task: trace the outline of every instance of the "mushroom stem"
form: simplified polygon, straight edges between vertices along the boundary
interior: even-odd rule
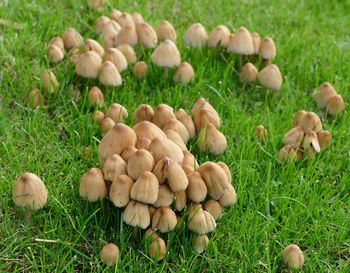
[[[169,68],[167,66],[164,70],[164,75],[163,73],[164,77],[168,77],[169,72]]]
[[[24,217],[25,222],[28,224],[30,223],[31,210],[29,208],[25,208]]]

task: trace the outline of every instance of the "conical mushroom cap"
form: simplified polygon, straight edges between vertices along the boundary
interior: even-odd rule
[[[153,174],[157,177],[159,183],[162,184],[166,182],[167,176],[167,166],[169,163],[169,158],[164,158],[160,160],[156,163],[156,164],[153,170]]]
[[[54,93],[55,89],[57,88],[59,84],[55,75],[52,71],[47,69],[48,70],[44,70],[41,77],[42,84],[42,88],[46,91],[50,93]]]
[[[166,136],[164,132],[158,127],[152,123],[148,121],[145,120],[138,123],[133,127],[133,129],[138,139],[140,139],[144,137],[149,139],[152,141],[155,137],[162,138],[166,138]]]
[[[249,30],[244,27],[240,27],[236,32],[233,38],[229,43],[228,48],[228,52],[233,52],[240,55],[250,55],[254,54],[254,46],[252,37],[249,31]]]
[[[102,34],[102,31],[104,27],[111,19],[106,16],[101,16],[97,18],[95,26],[95,34],[100,35],[98,34]]]
[[[165,171],[167,180],[169,186],[173,192],[177,192],[186,190],[188,186],[188,180],[186,175],[184,171],[181,166],[175,161],[169,158],[170,159],[166,159]]]
[[[307,115],[307,112],[303,110],[298,111],[294,116],[293,119],[293,127],[299,126],[298,125],[300,121],[304,116],[306,113]]]
[[[306,114],[301,116],[297,124],[305,133],[312,131],[318,132],[319,131],[322,129],[322,123],[318,115],[313,112],[307,112]]]
[[[228,207],[236,203],[237,199],[237,195],[235,190],[233,186],[230,184],[228,184],[228,189],[227,187],[224,191],[224,194],[220,197],[219,202],[222,207]]]
[[[113,20],[109,20],[103,27],[102,30],[102,35],[105,37],[115,37],[120,32],[121,28],[121,27],[118,23]]]
[[[148,66],[146,62],[142,61],[138,61],[134,66],[133,71],[135,75],[138,80],[143,80],[146,75],[148,70]]]
[[[293,244],[291,244],[284,249],[283,254],[283,258],[284,262],[288,265],[289,268],[293,269],[297,269],[302,267],[304,263],[304,258],[303,253],[297,245]]]
[[[103,262],[104,263],[108,266],[113,266],[118,262],[119,258],[119,254],[120,252],[118,246],[112,243],[109,243],[103,247],[100,253],[100,257]]]
[[[143,22],[144,23],[140,23],[136,24],[136,29],[138,38],[138,42],[144,46],[146,48],[153,48],[157,45],[158,39],[157,35],[155,31],[152,26],[147,23]]]
[[[122,153],[121,156],[125,162],[128,162],[129,159],[137,150],[138,149],[133,146],[129,146],[125,148]]]
[[[208,162],[201,164],[197,170],[201,175],[207,187],[208,192],[212,199],[217,200],[223,195],[225,190],[229,187],[228,179],[226,174],[224,170],[217,164],[213,162]]]
[[[207,189],[206,185],[199,172],[195,171],[196,172],[193,172],[187,176],[189,182],[187,191],[188,199],[194,202],[199,203],[205,200],[205,199],[207,195]]]
[[[149,150],[152,154],[154,158],[154,161],[157,162],[162,159],[166,157],[168,157],[174,160],[180,164],[182,164],[183,158],[184,156],[181,149],[173,142],[166,138],[164,138],[154,137],[149,147]]]
[[[59,47],[55,45],[51,45],[48,50],[47,57],[48,55],[48,60],[53,63],[57,63],[64,59],[64,53]]]
[[[125,161],[122,158],[122,157],[117,154],[114,154],[107,158],[107,159],[104,165],[104,170],[103,168],[104,175],[104,179],[110,181],[114,181],[115,178],[123,174],[126,174],[126,170],[127,166]]]
[[[291,161],[295,161],[297,158],[297,152],[292,145],[286,144],[288,145],[283,146],[278,153],[278,160],[282,162]]]
[[[98,87],[94,86],[89,90],[88,97],[89,104],[92,106],[97,105],[103,105],[104,103],[104,96],[102,92]]]
[[[184,37],[184,44],[191,47],[196,48],[201,47],[205,45],[208,39],[208,36],[205,29],[202,24],[198,23],[194,23],[196,24],[192,24],[186,31]]]
[[[189,135],[187,130],[185,126],[178,120],[175,118],[171,118],[163,127],[163,131],[172,130],[179,134],[182,139],[184,143],[187,143],[189,139]]]
[[[268,89],[275,90],[277,91],[281,89],[282,83],[282,76],[278,66],[274,65],[275,64],[270,64],[260,71],[258,77],[260,84],[264,87]]]
[[[313,131],[310,132],[305,134],[302,144],[303,150],[306,151],[310,149],[311,147],[317,153],[318,153],[322,150],[321,149],[318,139],[317,134]]]
[[[216,113],[217,116],[219,116],[219,115],[211,104],[206,100],[202,97],[200,97],[194,104],[192,107],[192,112],[193,116],[196,116],[201,109],[205,109]]]
[[[121,208],[127,206],[130,200],[130,193],[134,183],[132,179],[128,176],[123,174],[124,175],[116,176],[115,179],[114,179],[110,189],[109,196],[110,199],[116,207]]]
[[[105,0],[87,0],[87,4],[90,9],[94,9],[99,10],[103,9],[105,2]],[[119,249],[118,251],[118,257],[119,255]]]
[[[246,63],[242,68],[241,72],[240,73],[240,81],[243,83],[248,84],[256,82],[256,81],[258,77],[258,69],[251,63]]]
[[[121,72],[126,69],[127,69],[128,64],[126,59],[122,52],[120,51],[116,48],[110,48],[108,49],[107,49],[103,59],[105,61],[110,61],[115,65],[119,72]]]
[[[187,203],[187,196],[186,191],[181,191],[177,192],[174,192],[175,198],[175,210],[177,211],[181,211],[186,207]]]
[[[128,204],[124,211],[123,216],[123,221],[128,224],[135,227],[139,227],[143,229],[146,229],[150,224],[151,220],[148,205],[132,200],[128,203]]]
[[[122,79],[116,67],[113,63],[109,61],[104,61],[99,72],[98,78],[100,83],[104,85],[113,86],[120,86],[122,83]]]
[[[186,145],[181,137],[176,131],[172,130],[166,130],[165,133],[168,139],[170,139],[172,141],[180,147],[182,151],[186,151],[187,149]]]
[[[171,190],[168,185],[164,184],[163,184],[159,186],[159,191],[157,200],[155,204],[152,205],[157,208],[162,207],[170,207],[173,202],[174,197],[174,193]]]
[[[116,125],[114,121],[110,118],[109,117],[105,117],[101,120],[100,125],[101,131],[103,135],[107,133]]]
[[[126,25],[120,30],[115,38],[114,42],[115,46],[118,46],[122,44],[128,44],[133,47],[134,46],[136,45],[138,41],[137,34],[135,27],[136,26]]]
[[[213,47],[220,46],[225,48],[228,46],[229,40],[230,31],[229,30],[226,26],[222,25],[219,25],[212,30],[207,41],[208,47]]]
[[[322,131],[319,131],[317,134],[319,144],[322,150],[328,148],[330,146],[332,137],[330,132],[326,130]]]
[[[328,82],[324,82],[317,88],[314,91],[311,95],[311,96],[321,109],[323,109],[326,105],[332,96],[336,95],[337,93],[333,86],[329,83]]]
[[[151,142],[151,140],[147,138],[143,137],[139,139],[138,138],[136,143],[135,146],[137,149],[141,149],[148,150],[148,148]]]
[[[93,120],[97,123],[99,124],[105,117],[105,114],[101,111],[98,110],[94,112],[93,116]]]
[[[220,117],[216,111],[215,110],[213,111],[210,109],[203,108],[203,109],[198,110],[194,116],[194,123],[197,130],[198,131],[207,126],[209,123],[213,125],[218,129],[220,128],[221,121]]]
[[[177,223],[177,220],[176,215],[172,209],[165,207],[163,208],[158,208],[154,213],[152,217],[152,228],[155,229],[159,230],[160,232],[165,233],[169,232],[174,229]]]
[[[156,29],[157,37],[158,35],[159,40],[164,40],[168,39],[174,42],[175,44],[177,36],[176,31],[172,24],[168,21],[166,20],[164,20],[160,22]]]
[[[117,123],[122,122],[128,117],[128,113],[126,108],[120,104],[116,103],[112,103],[108,109],[107,108],[106,116],[112,119]]]
[[[155,109],[153,119],[153,123],[158,126],[158,127],[163,129],[164,126],[171,120],[176,118],[172,108],[169,105],[165,104],[159,104]]]
[[[133,18],[132,15],[127,12],[122,12],[116,19],[116,20],[120,25],[121,27],[130,26],[134,28],[135,27],[135,23]]]
[[[215,126],[210,123],[208,123],[206,127],[203,127],[199,133],[198,142],[198,146],[200,150],[204,151],[208,151],[213,154],[216,155],[223,153],[226,150],[227,146],[227,142],[226,138],[221,132],[217,130]]]
[[[104,199],[107,195],[107,188],[104,179],[103,174],[101,170],[97,168],[93,168],[86,172],[81,179],[80,184],[80,188],[79,193],[82,198],[86,199],[90,202],[96,202],[96,201]]]
[[[44,103],[44,98],[39,89],[38,88],[34,88],[28,95],[28,103],[31,108],[35,108],[43,105]]]
[[[142,104],[138,106],[134,113],[133,120],[134,118],[134,125],[143,121],[147,121],[152,122],[154,114],[154,110],[153,109],[150,105],[146,104]]]
[[[198,234],[206,234],[216,229],[216,223],[213,217],[209,212],[205,211],[199,206],[191,210],[189,214],[188,223],[188,229]]]
[[[293,128],[286,133],[283,138],[283,143],[291,145],[296,148],[300,146],[304,137],[304,131],[298,126]]]
[[[178,120],[184,125],[188,132],[190,138],[193,138],[195,135],[195,126],[193,121],[192,116],[187,114],[184,109],[181,108],[175,112],[175,115]]]
[[[134,184],[131,190],[130,195],[131,199],[144,203],[149,204],[153,204],[157,201],[159,189],[159,184],[157,179],[155,175],[148,171],[146,171],[142,173],[141,174]]]
[[[163,41],[155,50],[152,54],[151,58],[153,63],[161,67],[172,67],[177,66],[180,64],[181,60],[180,53],[175,44],[171,40],[167,39],[168,40]]]
[[[267,129],[262,125],[258,125],[255,129],[255,136],[258,141],[265,141],[267,138]]]
[[[144,22],[144,20],[141,14],[137,12],[133,12],[131,15],[133,20],[135,24],[142,23]]]
[[[109,18],[110,16],[110,19],[117,21],[118,19],[122,14],[122,12],[117,9],[113,8],[111,12]]]
[[[78,48],[82,46],[83,44],[83,40],[80,34],[73,28],[67,28],[64,33],[63,32],[62,38],[64,42],[65,49],[69,51],[70,50],[73,48]]]
[[[224,171],[225,172],[228,179],[228,183],[231,184],[232,180],[232,177],[231,172],[228,166],[223,162],[217,162],[217,163]]]
[[[88,51],[79,55],[78,59],[75,65],[75,72],[82,77],[96,79],[98,76],[99,72],[102,65],[102,60],[100,56],[94,51]]]
[[[174,74],[173,79],[174,82],[180,82],[184,84],[188,84],[194,76],[195,73],[193,68],[190,63],[184,62],[183,61],[177,68]]]
[[[166,245],[163,239],[159,237],[155,238],[157,239],[152,240],[152,241],[149,246],[148,253],[149,256],[153,259],[157,261],[161,260],[166,256],[167,250]]]
[[[254,50],[254,54],[257,55],[259,54],[259,51],[261,43],[261,38],[259,34],[260,33],[254,32],[251,33],[251,34],[253,42]]]
[[[134,49],[128,44],[120,44],[117,48],[125,57],[127,61],[128,64],[131,64],[136,63],[137,59],[136,53]]]
[[[64,42],[62,38],[58,36],[57,36],[55,37],[54,37],[49,41],[48,46],[52,46],[54,45],[60,48],[63,54],[65,50],[64,43]]]
[[[18,177],[13,188],[12,194],[14,203],[18,206],[29,208],[33,210],[37,210],[41,208],[46,204],[47,200],[47,191],[43,182],[38,176],[34,174],[29,172],[25,172],[24,174]]]
[[[216,222],[219,218],[220,219],[222,212],[222,208],[219,202],[215,200],[211,199],[208,199],[203,205],[203,209],[211,214],[215,220]]]
[[[203,252],[205,250],[209,243],[209,239],[207,235],[205,234],[200,235],[198,234],[194,234],[193,239],[193,246],[196,252],[199,254]]]
[[[261,40],[261,42],[259,50],[259,54],[261,58],[268,60],[274,59],[276,55],[276,47],[274,42],[272,38],[268,37],[265,37],[265,38]]]
[[[199,165],[198,164],[198,163],[196,159],[192,153],[188,151],[183,151],[184,155],[183,164],[190,166],[193,170],[197,169]]]
[[[147,171],[152,171],[154,166],[154,160],[152,154],[148,152],[149,151],[142,149],[138,149],[129,159],[127,165],[127,171],[129,176],[135,180],[144,172]]]
[[[107,158],[113,154],[120,154],[126,147],[131,146],[135,146],[136,140],[136,136],[134,131],[128,126],[121,123],[118,123],[103,137],[98,147],[99,159],[101,163],[105,162]]]
[[[85,42],[85,48],[91,51],[94,51],[102,58],[105,52],[102,46],[95,40],[91,39],[87,39]]]
[[[326,105],[326,109],[327,113],[331,114],[332,115],[336,115],[343,111],[345,107],[344,101],[341,95],[333,95],[329,100]]]

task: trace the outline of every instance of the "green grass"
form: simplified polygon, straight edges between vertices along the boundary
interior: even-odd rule
[[[98,128],[91,120],[91,110],[87,106],[86,90],[96,82],[83,80],[74,75],[74,68],[66,61],[55,66],[54,71],[60,83],[60,91],[50,96],[47,109],[32,110],[27,107],[26,98],[31,89],[40,85],[39,76],[49,65],[45,57],[47,40],[72,25],[86,37],[94,37],[94,21],[101,13],[88,11],[84,1],[0,0],[0,17],[24,24],[23,31],[0,25],[0,272],[7,272],[209,272],[287,272],[281,257],[281,250],[290,243],[297,243],[305,253],[304,272],[350,272],[350,218],[349,131],[350,117],[347,106],[343,114],[333,119],[323,119],[324,127],[332,132],[333,140],[332,147],[308,161],[281,165],[276,159],[283,134],[290,128],[293,114],[300,109],[320,112],[309,96],[312,89],[325,81],[331,82],[347,102],[350,98],[350,37],[349,33],[350,5],[349,1],[260,1],[256,0],[218,1],[166,0],[109,2],[102,14],[108,14],[112,6],[127,12],[138,11],[154,26],[164,17],[174,23],[179,35],[178,43],[183,59],[191,63],[196,71],[195,81],[189,86],[176,85],[154,74],[141,84],[135,80],[130,69],[122,74],[125,83],[119,88],[103,88],[107,104],[118,102],[126,106],[130,114],[127,123],[131,125],[131,115],[139,103],[149,103],[154,106],[161,102],[167,103],[175,108],[182,107],[189,110],[194,100],[201,96],[206,97],[220,113],[223,123],[221,131],[227,136],[229,149],[222,155],[215,157],[204,154],[198,155],[198,161],[203,162],[208,159],[224,161],[230,166],[238,198],[237,204],[225,211],[216,231],[210,234],[210,243],[205,253],[196,255],[189,242],[190,235],[185,228],[169,234],[167,258],[160,262],[153,262],[147,256],[147,245],[131,240],[131,228],[122,223],[120,212],[108,200],[95,204],[88,204],[79,197],[79,180],[83,173],[97,164],[97,145],[101,136]],[[258,86],[243,90],[233,66],[235,58],[226,55],[227,61],[210,50],[192,50],[184,47],[181,39],[186,27],[199,21],[209,30],[219,24],[226,24],[232,31],[242,25],[253,31],[273,37],[279,51],[274,62],[281,68],[285,82],[279,95],[271,96]],[[16,177],[25,171],[35,172],[44,180],[49,192],[48,204],[32,216],[30,225],[24,224],[21,210],[16,208],[12,200],[11,189]],[[99,262],[99,252],[104,242],[116,242],[121,250],[121,259],[117,268],[108,269]],[[262,146],[254,140],[253,133],[257,124],[264,124],[269,133],[268,142]],[[81,101],[74,101],[68,94],[74,89],[81,90]],[[47,239],[59,239],[58,243],[34,242],[35,237]],[[92,149],[91,155],[84,155],[84,146]]]

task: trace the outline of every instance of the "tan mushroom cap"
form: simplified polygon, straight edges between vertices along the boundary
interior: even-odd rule
[[[133,12],[131,15],[133,20],[135,24],[142,23],[144,22],[144,20],[142,16],[139,12]]]
[[[150,139],[151,141],[155,138],[157,137],[160,138],[166,138],[166,136],[164,132],[158,127],[154,124],[146,120],[145,120],[136,124],[133,128],[134,131],[138,139],[145,137],[146,138]]]
[[[259,50],[259,54],[261,58],[268,60],[274,59],[276,55],[276,47],[274,42],[272,38],[268,37],[264,37],[261,41],[260,47]]]
[[[191,81],[195,74],[193,67],[188,62],[184,62],[180,64],[175,71],[173,78],[173,81],[176,82],[180,82],[184,84],[188,84]]]
[[[240,55],[250,55],[254,54],[254,47],[253,40],[251,34],[248,29],[244,27],[240,27],[236,32],[232,40],[230,40],[228,47],[228,52],[233,52]]]
[[[311,96],[321,109],[325,108],[327,104],[331,97],[337,94],[337,93],[334,87],[328,82],[324,82],[317,88],[314,91],[311,95]]]
[[[121,27],[130,26],[134,28],[135,27],[135,23],[133,18],[132,15],[127,12],[122,12],[116,19],[116,20],[120,25]]]
[[[104,27],[111,19],[106,16],[101,16],[97,18],[95,26],[95,34],[100,35],[98,34],[102,34],[102,31]]]
[[[158,39],[156,32],[153,28],[152,26],[147,23],[143,22],[144,23],[140,23],[136,24],[136,29],[138,37],[138,42],[146,48],[153,48],[157,45]]]
[[[107,110],[106,115],[106,116],[111,118],[112,119],[117,123],[122,122],[128,117],[128,113],[126,108],[122,105],[117,103],[112,103]]]
[[[187,195],[186,191],[179,191],[174,193],[175,197],[175,210],[177,211],[181,211],[186,207],[187,203]]]
[[[137,139],[137,141],[135,145],[135,146],[137,149],[141,149],[148,150],[149,146],[151,142],[151,140],[145,137],[144,137]]]
[[[130,193],[134,183],[132,179],[128,176],[123,174],[124,175],[116,176],[115,179],[114,179],[110,189],[109,196],[110,199],[116,207],[120,207],[119,208],[127,206],[130,200]]]
[[[196,24],[192,24],[186,31],[184,37],[184,44],[191,47],[196,48],[204,46],[207,42],[208,38],[208,36],[204,27],[201,23],[194,23]]]
[[[35,108],[44,105],[44,98],[43,96],[38,88],[34,88],[28,95],[28,103],[31,108]]]
[[[179,134],[175,131],[170,129],[171,130],[166,130],[165,133],[168,139],[172,141],[181,148],[182,151],[186,151],[187,149],[185,142],[183,140]]]
[[[310,149],[312,149],[316,152],[314,153],[318,153],[322,150],[321,149],[318,139],[317,134],[313,131],[306,133],[303,140],[302,145],[303,150],[306,151]]]
[[[29,172],[25,172],[25,173],[18,177],[13,188],[12,194],[14,203],[18,206],[25,207],[33,210],[37,210],[41,208],[46,204],[47,200],[47,191],[45,186],[42,180],[38,176],[34,174]]]
[[[149,147],[149,150],[152,154],[154,158],[154,161],[157,162],[167,157],[174,160],[176,162],[180,164],[182,164],[183,158],[184,156],[181,149],[175,143],[170,140],[166,138],[154,137]]]
[[[101,170],[97,168],[92,168],[84,174],[81,179],[79,193],[81,197],[89,201],[90,202],[96,202],[96,201],[104,199],[107,195],[107,188],[104,179],[103,174]]]
[[[140,149],[131,155],[131,156],[128,161],[127,166],[127,171],[129,176],[135,180],[138,179],[141,174],[146,171],[152,171],[155,164],[154,165],[154,160],[152,154],[146,150],[142,149]]]
[[[124,161],[127,162],[128,162],[129,158],[133,155],[133,152],[134,154],[137,150],[138,149],[133,146],[129,146],[127,147],[123,150],[121,155]]]
[[[175,118],[173,118],[166,122],[166,123],[163,127],[163,131],[172,130],[179,134],[185,144],[187,143],[189,139],[189,135],[187,130],[185,126],[178,120]]]
[[[216,221],[221,218],[222,213],[222,209],[221,204],[217,201],[212,199],[208,199],[203,205],[203,209],[211,214],[215,220]]]
[[[152,241],[150,245],[149,244],[148,254],[151,258],[158,261],[163,259],[166,255],[167,251],[165,242],[162,238],[158,237],[153,240]]]
[[[120,74],[117,68],[112,62],[108,61],[104,61],[99,72],[98,78],[100,83],[104,85],[111,86],[120,86],[122,83],[122,79]]]
[[[88,99],[89,103],[91,106],[98,105],[103,105],[104,103],[104,96],[102,92],[98,87],[95,86],[91,88],[88,93]]]
[[[198,234],[194,234],[193,239],[193,246],[196,252],[200,254],[201,253],[205,250],[209,243],[209,239],[207,235],[205,234],[200,235]]]
[[[258,77],[260,84],[265,88],[277,91],[281,89],[283,79],[280,71],[277,65],[273,64],[270,64],[260,71]]]
[[[198,148],[202,151],[208,151],[213,154],[216,155],[222,154],[226,149],[227,147],[227,142],[226,138],[221,132],[217,130],[215,126],[208,122],[207,126],[203,127],[199,133],[198,140],[198,144],[197,142]]]
[[[240,81],[243,83],[248,84],[256,82],[256,81],[258,77],[258,70],[255,65],[254,65],[251,63],[246,63],[242,68],[240,74]]]
[[[259,54],[259,51],[261,43],[261,38],[259,34],[260,33],[254,32],[251,33],[251,34],[253,42],[254,50],[254,54],[257,55]]]
[[[62,33],[62,37],[64,44],[64,46],[66,50],[70,50],[73,48],[78,48],[82,46],[83,44],[83,40],[80,34],[73,28],[67,28],[63,34]]]
[[[255,136],[258,141],[265,141],[267,138],[267,129],[262,125],[258,125],[255,129]]]
[[[210,109],[203,108],[203,109],[198,110],[194,116],[194,122],[196,129],[198,132],[202,129],[206,127],[209,123],[216,127],[218,129],[220,128],[221,122],[220,116],[218,114],[214,109],[214,111]]]
[[[291,145],[296,148],[300,146],[304,137],[304,132],[302,128],[298,126],[293,128],[286,133],[283,138],[283,143]]]
[[[175,115],[173,111],[173,108],[166,104],[158,104],[154,111],[153,122],[153,123],[158,126],[158,127],[163,129],[163,128],[166,124],[167,123],[173,119],[176,119]]]
[[[184,157],[183,164],[189,165],[193,169],[195,170],[196,169],[199,167],[198,163],[196,159],[192,153],[188,151],[183,151]]]
[[[159,184],[157,179],[155,175],[148,171],[146,171],[142,173],[141,174],[134,184],[131,190],[130,195],[131,199],[144,203],[153,205],[157,201],[159,190]]]
[[[102,60],[100,56],[94,51],[88,51],[81,54],[80,54],[75,65],[75,72],[82,77],[95,79],[98,77],[100,69],[102,65]]]
[[[191,115],[187,114],[185,110],[181,108],[175,112],[175,117],[184,125],[188,132],[190,138],[193,138],[195,135],[195,126]]]
[[[278,153],[278,160],[282,162],[293,161],[297,160],[297,152],[292,145],[286,144],[288,145],[283,146]]]
[[[114,42],[115,46],[118,46],[122,44],[129,44],[130,46],[134,46],[137,44],[138,40],[137,33],[135,28],[136,27],[131,25],[127,25],[123,27],[122,28],[115,37]]]
[[[163,41],[155,50],[152,54],[151,58],[153,63],[161,67],[172,67],[177,66],[180,64],[181,60],[180,53],[175,43],[168,39],[164,41]]]
[[[218,117],[219,115],[215,109],[207,100],[202,97],[198,98],[192,107],[192,111],[191,109],[193,115],[196,116],[201,109],[209,110],[210,111],[215,112]]]
[[[231,184],[228,184],[228,187],[224,190],[224,194],[220,197],[219,202],[222,207],[229,207],[233,205],[237,202],[237,196],[236,192],[234,188]]]
[[[127,63],[131,64],[136,63],[137,59],[136,53],[134,49],[128,44],[120,44],[117,48],[125,57],[127,61]]]
[[[205,200],[205,199],[207,195],[207,189],[206,185],[199,172],[195,171],[194,171],[187,176],[188,180],[188,186],[187,191],[188,199],[194,202],[199,203]]]
[[[321,130],[322,128],[322,123],[319,116],[313,112],[307,112],[299,118],[298,123],[295,125],[301,127],[302,130],[306,133],[313,131],[317,132]]]
[[[124,211],[123,216],[123,221],[128,224],[135,227],[139,227],[143,229],[146,229],[150,224],[151,220],[148,205],[132,200],[128,203],[128,204]]]
[[[100,257],[104,264],[105,264],[108,266],[113,266],[118,262],[119,258],[119,254],[120,252],[118,246],[112,243],[108,243],[110,244],[106,244],[102,249],[100,253]]]
[[[103,59],[103,61],[110,61],[115,65],[119,72],[121,72],[126,69],[127,69],[128,64],[126,59],[122,52],[120,51],[116,48],[110,48],[108,49],[107,49]]]
[[[87,39],[85,42],[85,48],[88,50],[94,51],[102,58],[105,52],[103,47],[95,40],[91,39]]]
[[[174,42],[176,41],[177,36],[176,31],[172,24],[168,21],[166,20],[162,20],[157,27],[156,30],[157,35],[160,40],[164,40],[168,39]]]
[[[170,158],[166,158],[164,159],[166,163],[165,165],[166,175],[166,176],[168,183],[169,186],[173,192],[177,192],[186,190],[188,186],[188,180],[186,175],[184,171],[180,165],[174,160]]]
[[[48,43],[48,46],[54,46],[52,45],[59,47],[64,54],[65,49],[64,45],[64,41],[63,41],[62,37],[58,36],[53,37]]]
[[[232,177],[231,172],[228,166],[223,162],[217,162],[217,163],[224,171],[228,179],[228,183],[231,184],[232,180]]]
[[[230,31],[229,30],[225,25],[219,25],[212,30],[208,38],[207,45],[208,43],[208,47],[213,47],[220,46],[225,48],[228,46],[229,42]]]
[[[326,105],[326,109],[327,113],[331,114],[332,115],[336,115],[343,111],[345,107],[345,104],[343,99],[342,96],[337,94],[338,95],[333,95],[329,100]]]
[[[152,220],[152,228],[155,229],[159,230],[161,233],[165,233],[169,232],[174,229],[177,223],[177,220],[175,212],[171,209],[167,207],[163,207],[165,208],[159,208],[153,213]]]
[[[54,93],[59,84],[57,79],[54,73],[50,70],[46,69],[47,70],[44,70],[41,76],[41,78],[42,88],[46,91],[50,93]]]
[[[104,173],[104,179],[110,181],[114,181],[115,178],[123,174],[126,174],[126,170],[127,166],[125,161],[123,160],[121,156],[117,154],[112,154],[114,155],[109,156],[106,161],[104,165],[103,171]]]
[[[146,75],[148,70],[148,66],[146,62],[142,61],[138,61],[134,66],[133,71],[135,75],[138,80],[142,80],[144,79]]]
[[[115,122],[112,119],[108,117],[105,117],[101,120],[100,125],[101,131],[103,135],[104,135],[110,131],[115,126]]]
[[[115,37],[120,31],[121,30],[121,26],[115,21],[114,20],[110,20],[104,25],[101,32],[104,37],[108,37],[110,36]]]
[[[159,189],[158,198],[155,204],[152,205],[157,208],[162,207],[167,207],[171,206],[172,203],[174,198],[174,194],[171,190],[169,186],[167,184],[163,184],[159,186]]]
[[[330,132],[326,130],[321,131],[317,132],[317,136],[318,138],[319,144],[322,150],[327,148],[329,147],[331,143],[332,137]]]
[[[294,245],[296,244],[291,244],[286,247],[283,252],[283,258],[284,262],[288,265],[289,268],[294,269],[298,269],[302,267],[304,263],[304,257],[303,253],[299,247],[300,246]]]
[[[122,12],[117,9],[113,8],[111,12],[109,17],[113,20],[117,21],[118,19],[122,14]]]
[[[134,124],[137,124],[143,121],[147,121],[151,122],[153,121],[154,111],[152,107],[150,105],[146,104],[142,104],[138,106],[134,113],[133,120],[134,118]]]
[[[208,212],[203,210],[200,205],[191,209],[188,218],[188,229],[198,234],[206,234],[213,231],[216,227],[216,223],[212,215]]]
[[[57,63],[63,60],[64,58],[64,53],[59,47],[55,45],[51,45],[48,50],[47,56],[49,61],[53,63]]]

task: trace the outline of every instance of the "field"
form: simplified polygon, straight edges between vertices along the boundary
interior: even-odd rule
[[[250,0],[228,1],[189,0],[109,1],[102,12],[89,11],[84,1],[53,0],[49,1],[3,0],[0,4],[0,17],[24,25],[19,31],[13,25],[0,27],[0,272],[287,272],[281,253],[288,244],[297,243],[305,254],[305,265],[301,272],[350,272],[350,150],[349,131],[350,117],[347,106],[344,112],[336,117],[323,119],[324,127],[333,134],[332,146],[312,159],[284,164],[278,162],[277,155],[283,135],[291,128],[293,115],[301,109],[321,113],[309,94],[324,81],[330,81],[347,103],[350,99],[350,36],[349,31],[350,5],[348,1],[267,1]],[[119,88],[100,87],[105,93],[106,105],[115,102],[123,104],[129,111],[128,125],[132,125],[132,113],[140,103],[148,103],[153,106],[163,102],[175,108],[184,107],[188,112],[196,99],[203,95],[217,110],[222,118],[222,131],[228,139],[228,150],[218,157],[207,154],[197,155],[199,163],[208,160],[225,161],[230,167],[238,199],[236,204],[224,212],[215,232],[210,235],[210,244],[204,253],[199,255],[193,251],[186,229],[170,234],[168,242],[168,254],[164,260],[157,263],[148,258],[146,246],[132,239],[132,229],[122,223],[121,214],[108,200],[92,204],[83,201],[79,196],[79,178],[98,162],[97,147],[102,137],[98,127],[92,120],[87,101],[87,90],[97,82],[82,79],[75,75],[73,65],[66,60],[53,67],[61,87],[58,92],[50,96],[47,108],[34,110],[27,107],[27,95],[35,86],[40,87],[40,73],[51,66],[46,59],[47,43],[51,37],[61,34],[69,26],[75,27],[86,38],[97,38],[94,33],[95,20],[102,14],[108,14],[113,7],[130,12],[138,11],[153,27],[162,19],[167,19],[173,23],[178,33],[178,45],[183,60],[190,62],[196,71],[195,79],[189,86],[174,85],[171,80],[166,80],[156,71],[143,84],[136,81],[131,68],[121,74],[125,83]],[[272,37],[277,45],[277,56],[274,62],[280,67],[284,82],[279,94],[271,94],[259,86],[243,88],[238,79],[234,56],[205,48],[200,50],[186,48],[181,40],[187,26],[200,21],[208,31],[220,24],[225,24],[233,31],[243,25],[249,29]],[[49,196],[47,206],[32,215],[30,224],[24,223],[21,210],[13,204],[11,190],[16,177],[25,171],[34,172],[42,178],[48,188]],[[100,262],[98,254],[104,243],[117,242],[121,250],[121,258],[117,268],[107,268]],[[262,124],[268,129],[268,141],[261,145],[254,137],[255,126]],[[77,89],[82,93],[78,102],[70,95]],[[57,240],[53,242],[37,242],[35,238]],[[191,141],[191,149],[197,154],[196,141]]]

